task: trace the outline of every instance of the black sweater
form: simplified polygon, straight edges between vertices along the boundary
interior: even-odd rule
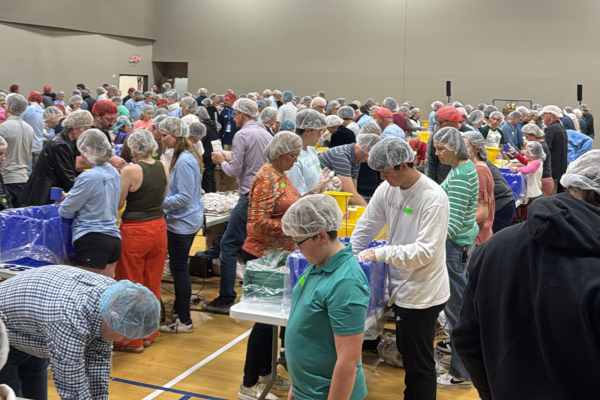
[[[551,155],[551,166],[553,179],[559,179],[566,171],[568,161],[567,156],[568,136],[565,129],[559,120],[556,120],[547,127],[545,133],[545,140],[549,148]]]
[[[599,397],[596,380],[600,375],[600,209],[565,193],[537,199],[529,206],[527,222],[507,228],[497,233],[474,252],[469,267],[469,280],[463,295],[463,305],[459,323],[453,331],[454,344],[482,399],[506,400],[557,399],[594,399]]]
[[[340,125],[336,131],[332,135],[330,140],[330,144],[329,148],[331,148],[347,144],[351,144],[356,142],[356,136],[354,132],[348,128],[342,125]]]

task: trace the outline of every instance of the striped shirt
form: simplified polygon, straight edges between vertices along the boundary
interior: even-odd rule
[[[336,172],[337,176],[350,177],[354,179],[358,178],[360,168],[360,164],[356,162],[355,153],[355,144],[352,143],[331,148],[319,155],[319,159],[322,169],[327,168],[332,171]]]
[[[458,245],[463,246],[469,245],[473,243],[479,231],[479,228],[476,222],[476,212],[478,203],[479,187],[478,174],[475,166],[470,160],[452,169],[441,185],[448,196],[450,207],[450,214],[447,239],[451,240]]]

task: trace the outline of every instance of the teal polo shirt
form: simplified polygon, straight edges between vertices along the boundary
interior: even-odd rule
[[[327,400],[337,356],[334,338],[334,333],[340,335],[352,335],[364,332],[366,318],[370,297],[370,288],[367,278],[352,253],[352,247],[349,243],[345,248],[329,259],[326,264],[317,269],[313,263],[308,265],[296,284],[292,293],[292,305],[285,336],[287,365],[292,381],[292,390],[296,400]],[[362,400],[367,396],[367,390],[361,360],[357,367],[355,384],[350,400]]]

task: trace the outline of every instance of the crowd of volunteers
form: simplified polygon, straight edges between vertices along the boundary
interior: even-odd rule
[[[361,356],[371,288],[358,262],[388,262],[389,296],[395,319],[396,344],[405,370],[405,399],[435,399],[437,389],[477,389],[481,399],[586,398],[597,391],[592,376],[600,375],[600,269],[600,150],[593,150],[594,120],[587,105],[560,108],[554,105],[525,107],[433,102],[429,117],[409,101],[400,104],[393,98],[347,102],[345,98],[328,99],[323,91],[302,98],[289,91],[272,90],[236,95],[232,89],[221,95],[200,88],[197,95],[177,93],[168,83],[145,92],[131,87],[124,97],[118,87],[108,84],[93,90],[79,83],[74,90],[54,93],[49,85],[23,96],[16,85],[0,90],[0,209],[6,213],[15,208],[56,204],[61,217],[72,220],[73,264],[34,268],[0,284],[0,315],[10,347],[0,378],[21,397],[45,400],[49,365],[58,394],[64,399],[107,399],[112,351],[141,354],[154,344],[159,334],[181,334],[195,331],[190,312],[189,253],[204,220],[203,195],[217,191],[217,171],[237,180],[239,196],[219,245],[196,255],[220,259],[221,272],[218,298],[201,303],[202,310],[227,315],[236,301],[236,266],[239,255],[245,263],[278,251],[300,251],[309,263],[293,290],[288,326],[281,332],[281,360],[292,379],[288,380],[271,367],[273,327],[256,322],[249,337],[238,399],[257,400],[272,377],[272,390],[289,399],[365,399],[368,392]],[[347,243],[337,237],[346,216],[328,191],[348,192],[350,205],[366,207]],[[176,296],[168,323],[159,327],[161,280],[167,258]],[[505,174],[526,176],[526,221],[516,220],[518,203]],[[445,320],[450,337],[436,342],[436,332]],[[387,227],[386,244],[371,248],[370,244]],[[50,194],[61,188],[60,200]]]

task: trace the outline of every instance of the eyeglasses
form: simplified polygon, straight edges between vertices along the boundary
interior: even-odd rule
[[[298,159],[299,155],[299,154],[286,153],[292,158],[292,160],[296,161]]]
[[[300,242],[297,242],[293,237],[292,240],[298,248],[299,250],[300,248],[300,246],[305,242],[310,239],[312,238],[309,237],[305,239]]]

